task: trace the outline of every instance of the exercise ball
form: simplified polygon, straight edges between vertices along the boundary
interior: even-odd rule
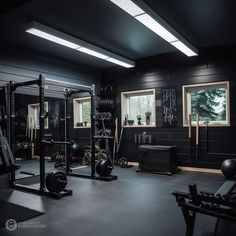
[[[234,177],[236,174],[236,159],[227,159],[224,161],[223,162],[221,166],[221,170],[223,174],[226,178],[230,178],[229,179]]]
[[[83,157],[85,152],[84,148],[80,145],[77,143],[73,143],[73,145],[71,147],[72,156],[77,157]]]

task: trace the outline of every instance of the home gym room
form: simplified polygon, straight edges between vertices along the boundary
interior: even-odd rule
[[[51,1],[41,0],[2,0],[0,4],[0,159],[0,236],[61,235],[159,236],[205,236],[236,235],[236,147],[234,137],[236,130],[236,58],[235,6],[234,1],[207,0],[203,1],[185,0],[87,0]]]

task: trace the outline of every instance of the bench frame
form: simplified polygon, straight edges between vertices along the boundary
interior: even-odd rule
[[[226,181],[215,193],[211,193],[201,192],[198,193],[196,184],[189,184],[189,193],[181,192],[176,191],[172,193],[176,198],[178,205],[181,209],[183,214],[186,225],[186,236],[192,236],[193,234],[195,222],[196,214],[197,212],[203,214],[212,216],[217,217],[217,221],[215,229],[216,234],[217,227],[220,219],[225,219],[233,221],[236,221],[236,195],[231,194],[233,190],[236,186],[236,181]]]

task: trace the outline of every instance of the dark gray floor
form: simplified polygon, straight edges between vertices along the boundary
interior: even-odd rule
[[[28,175],[23,174],[20,172],[29,172],[36,175],[39,175],[40,171],[39,170],[39,160],[28,160],[26,161],[18,161],[17,164],[18,164],[22,167],[20,169],[16,171],[16,179],[24,178],[30,176]],[[89,177],[91,172],[91,168],[90,166],[82,165],[73,165],[72,170],[73,173],[89,175]],[[62,168],[54,168],[55,162],[51,162],[47,161],[45,163],[45,172],[48,173],[52,172],[53,171],[64,171],[64,169]]]
[[[39,164],[39,160],[28,160],[26,161],[17,161],[17,164],[20,165],[20,170],[19,168],[16,172],[16,179],[24,178],[30,176],[28,175],[23,174],[20,172],[29,172],[33,174],[38,175],[40,174],[39,168],[40,162]],[[46,161],[45,164],[45,169],[46,173],[48,173],[57,169],[54,168],[54,162],[50,162]]]
[[[69,178],[69,188],[73,189],[73,196],[64,198],[60,200],[56,200],[15,191],[13,193],[5,192],[0,193],[0,197],[23,205],[41,210],[45,210],[45,214],[32,220],[46,226],[44,229],[18,229],[12,232],[5,230],[0,230],[0,236],[15,235],[20,236],[43,235],[73,236],[71,235],[88,236],[182,236],[185,234],[185,225],[181,211],[177,206],[175,199],[171,194],[174,190],[185,191],[189,183],[197,183],[200,190],[211,192],[215,192],[224,181],[223,177],[219,175],[211,174],[184,172],[180,172],[172,176],[158,175],[146,173],[136,173],[134,169],[126,169],[116,168],[113,173],[118,175],[118,180],[110,182],[106,182],[72,177]],[[215,224],[215,219],[211,217],[201,215],[197,217],[197,222],[194,235],[212,235]]]

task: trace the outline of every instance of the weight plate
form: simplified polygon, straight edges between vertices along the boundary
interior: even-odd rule
[[[118,161],[118,163],[119,167],[124,168],[128,167],[128,162],[127,158],[123,157],[121,157]]]
[[[62,172],[51,172],[53,173],[49,173],[46,178],[46,186],[49,192],[54,193],[59,193],[64,190],[67,184],[67,179],[66,175]]]
[[[101,176],[102,177],[107,177],[111,174],[112,170],[112,167],[109,161],[107,160],[102,160],[98,162],[96,166],[96,170],[97,174]]]

